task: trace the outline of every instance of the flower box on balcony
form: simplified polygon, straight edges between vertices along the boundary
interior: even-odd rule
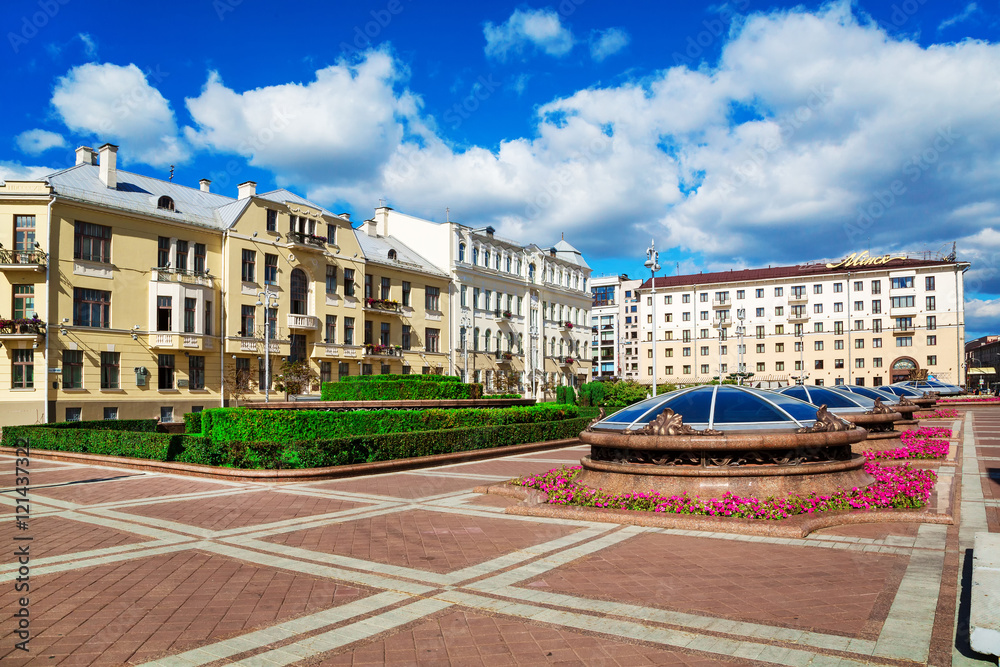
[[[402,347],[400,346],[373,344],[365,344],[365,354],[373,356],[402,356]]]
[[[394,300],[387,299],[367,298],[365,302],[367,308],[372,309],[394,312],[398,312],[400,308],[400,303]]]
[[[574,362],[574,358],[572,357],[565,357],[564,363],[567,364],[573,364]]]
[[[0,319],[0,335],[44,335],[46,324],[41,318],[35,316],[31,318]]]
[[[502,315],[504,319],[512,319],[513,315],[513,313],[512,312],[508,310],[503,312]]]
[[[563,323],[564,328],[568,330],[571,330],[574,326],[572,322],[567,321]]]

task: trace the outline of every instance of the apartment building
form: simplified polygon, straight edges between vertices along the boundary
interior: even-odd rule
[[[389,258],[391,239],[365,238],[363,247],[349,220],[284,189],[257,194],[255,182],[241,183],[236,199],[212,192],[207,179],[194,188],[117,169],[117,147],[106,143],[98,151],[79,147],[75,165],[39,181],[8,181],[0,186],[0,395],[5,404],[0,425],[81,419],[156,418],[172,422],[185,412],[223,404],[239,393],[244,401],[260,401],[270,394],[282,360],[305,360],[323,381],[366,372],[442,369],[451,342],[447,326],[432,340],[433,320],[446,321],[448,310],[402,307],[389,327],[391,345],[407,347],[403,325],[415,330],[406,352],[425,353],[427,358],[383,354],[385,348],[366,344],[366,332],[379,340],[388,311],[372,308],[361,291],[369,282],[387,277],[403,300],[404,281],[417,286],[413,295],[447,289],[447,277],[440,271],[418,267],[409,250],[400,245],[395,265]],[[366,272],[368,254],[377,273]]]
[[[970,265],[949,257],[869,256],[866,251],[836,263],[821,263],[655,278],[655,292],[649,279],[639,288],[638,312],[638,334],[623,350],[627,376],[650,384],[655,364],[657,382],[684,383],[706,382],[742,371],[754,374],[745,381],[765,388],[799,382],[820,385],[853,384],[877,386],[905,379],[913,369],[926,369],[932,377],[959,384],[964,380],[964,308],[963,273]],[[654,359],[653,335],[657,341]]]
[[[638,345],[638,325],[632,322],[638,319],[638,288],[642,285],[642,280],[630,280],[627,275],[592,277],[591,290],[593,299],[591,312],[592,340],[591,352],[594,378],[624,378],[627,372],[638,373],[638,362],[632,360],[627,368],[624,357],[625,345]],[[635,309],[634,315],[629,309]]]
[[[970,391],[977,390],[994,392],[1000,380],[1000,374],[998,370],[1000,366],[1000,335],[988,335],[970,341],[965,345],[966,367],[966,380],[964,384]]]
[[[411,216],[380,206],[374,217],[377,234],[398,238],[450,277],[448,328],[455,343],[449,354],[449,371],[496,389],[505,381],[527,395],[540,396],[545,387],[581,384],[591,378],[591,363],[587,349],[590,339],[589,312],[592,300],[589,284],[591,270],[579,251],[563,239],[552,246],[524,244],[497,236],[493,227],[476,228],[450,221],[440,223]]]

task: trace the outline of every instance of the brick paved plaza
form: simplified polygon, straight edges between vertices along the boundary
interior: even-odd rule
[[[585,448],[578,446],[493,460],[343,480],[278,485],[227,482],[31,459],[31,653],[14,650],[12,614],[17,609],[15,543],[13,457],[0,456],[0,499],[9,518],[1,524],[3,632],[0,659],[4,665],[154,664],[159,665],[449,665],[693,665],[726,664],[830,665],[992,664],[953,640],[966,608],[961,581],[976,531],[1000,532],[1000,409],[974,407],[952,423],[957,464],[940,467],[941,481],[956,488],[955,525],[881,524],[825,529],[798,540],[650,528],[505,515],[510,499],[473,493],[473,487],[578,461]]]

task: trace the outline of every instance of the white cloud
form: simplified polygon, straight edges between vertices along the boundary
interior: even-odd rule
[[[590,51],[592,59],[599,62],[620,51],[626,47],[630,41],[630,37],[627,31],[622,28],[613,28],[602,31],[594,31],[591,36],[590,41]]]
[[[39,180],[52,173],[58,170],[50,167],[22,165],[20,162],[0,160],[0,182],[8,180]]]
[[[52,148],[63,147],[67,145],[65,138],[61,134],[41,129],[33,129],[22,132],[14,138],[19,149],[24,153],[30,155],[37,155]]]
[[[82,65],[72,69],[57,81],[51,102],[63,122],[71,131],[92,135],[100,141],[112,140],[122,144],[121,156],[125,162],[131,159],[155,166],[180,163],[186,160],[189,151],[180,139],[174,115],[168,102],[150,82],[149,78],[158,80],[168,75],[158,70],[143,72],[134,64],[123,66],[107,63]]]
[[[990,334],[995,335],[1000,329],[1000,300],[996,299],[989,300],[983,299],[967,299],[965,303],[965,321],[968,340],[980,335]]]
[[[944,30],[952,26],[963,22],[970,18],[978,10],[977,3],[971,1],[963,10],[963,11],[954,16],[948,18],[941,22],[938,27],[938,31]]]
[[[97,43],[89,33],[79,33],[78,37],[79,37],[83,45],[85,55],[89,58],[93,59],[97,57]]]
[[[560,15],[551,9],[526,10],[516,9],[505,23],[498,25],[488,22],[484,25],[484,35],[486,39],[485,53],[488,57],[503,61],[513,56],[518,56],[537,49],[550,56],[560,57],[570,53],[575,41],[572,32],[562,24]]]

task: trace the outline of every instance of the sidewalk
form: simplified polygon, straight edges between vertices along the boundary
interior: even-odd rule
[[[1000,409],[970,408],[952,427],[960,447],[955,466],[940,468],[941,482],[957,485],[961,505],[956,525],[879,524],[826,529],[797,540],[565,521],[503,514],[511,500],[471,493],[476,486],[576,462],[586,450],[580,447],[361,478],[284,485],[224,482],[32,459],[28,530],[15,529],[14,458],[0,456],[0,504],[3,508],[0,604],[0,661],[5,665],[155,664],[160,665],[514,665],[698,665],[733,664],[826,665],[997,664],[953,648],[967,554],[976,531],[1000,532]],[[14,539],[30,535],[30,593],[15,593]],[[25,594],[29,597],[31,653],[16,650],[13,616]]]

